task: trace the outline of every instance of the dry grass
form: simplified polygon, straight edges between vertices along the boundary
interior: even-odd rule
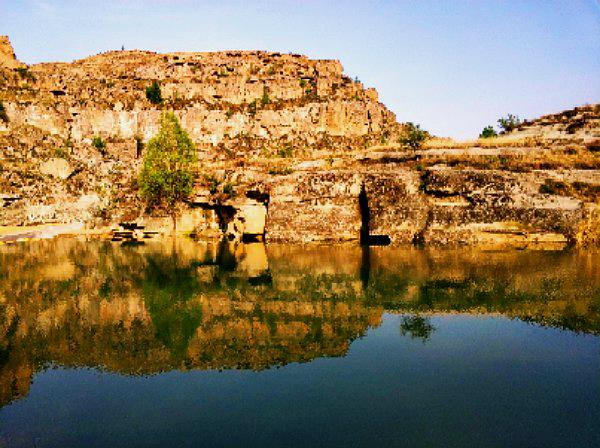
[[[423,144],[423,149],[457,149],[480,148],[509,148],[532,147],[546,147],[550,144],[539,137],[517,137],[508,135],[506,136],[501,135],[497,137],[464,141],[456,141],[450,138],[442,138],[436,137],[428,140]]]
[[[438,164],[444,164],[454,167],[463,168],[493,169],[519,172],[544,169],[600,169],[600,155],[584,150],[562,149],[564,150],[533,150],[529,152],[499,154],[495,155],[482,155],[474,153],[450,154],[423,155],[419,162],[424,166],[430,166]]]

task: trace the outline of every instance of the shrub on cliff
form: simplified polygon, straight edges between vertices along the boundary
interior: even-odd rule
[[[99,136],[94,136],[92,139],[92,146],[96,148],[100,153],[104,155],[105,153],[106,145],[102,138]]]
[[[176,220],[179,206],[188,198],[192,191],[194,182],[194,166],[196,162],[196,150],[195,146],[173,113],[165,113],[161,120],[161,127],[159,133],[148,142],[141,172],[138,180],[141,197],[145,200],[149,209],[158,208],[168,211],[172,218],[175,232]]]
[[[498,123],[504,132],[509,132],[516,128],[522,124],[522,120],[517,116],[508,113],[507,117],[502,117],[498,119]]]
[[[492,138],[497,136],[497,132],[494,130],[493,126],[489,125],[489,126],[484,127],[482,131],[479,136],[479,138]]]
[[[162,104],[163,100],[161,90],[159,85],[157,81],[154,81],[150,86],[146,88],[146,96],[149,101],[154,104]]]
[[[404,126],[404,130],[403,134],[400,139],[400,143],[413,149],[419,149],[423,143],[429,136],[428,132],[420,128],[420,125],[416,125],[411,122],[407,122]]]
[[[263,94],[261,100],[261,104],[264,106],[268,105],[271,101],[270,102],[269,91],[268,89],[265,85],[263,88]]]

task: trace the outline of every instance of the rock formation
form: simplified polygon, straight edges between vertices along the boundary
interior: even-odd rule
[[[202,237],[229,237],[275,241],[334,241],[363,239],[367,243],[468,243],[528,246],[539,243],[563,244],[600,240],[598,201],[600,196],[599,106],[587,106],[532,121],[491,143],[479,142],[466,146],[454,143],[415,150],[403,146],[404,127],[378,99],[377,92],[346,76],[339,61],[310,59],[302,55],[249,51],[157,54],[145,51],[113,51],[70,63],[43,63],[27,67],[18,65],[8,41],[4,39],[0,69],[0,143],[2,168],[0,179],[0,225],[83,222],[90,228],[134,220],[151,228],[168,231],[168,219],[147,215],[137,196],[136,180],[146,143],[157,131],[162,111],[173,110],[197,146],[200,161],[195,192],[177,227]],[[157,105],[148,100],[145,90],[156,81],[164,100]]]
[[[4,67],[10,69],[24,68],[26,66],[17,60],[12,46],[8,36],[0,35],[0,67]]]

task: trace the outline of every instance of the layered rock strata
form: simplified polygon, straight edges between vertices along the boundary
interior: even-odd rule
[[[493,146],[412,150],[401,147],[404,127],[378,99],[377,92],[346,76],[337,60],[312,60],[302,55],[252,51],[159,54],[143,51],[113,51],[70,63],[44,63],[27,67],[16,60],[8,39],[0,40],[0,165],[0,227],[54,223],[84,223],[89,229],[134,220],[154,230],[168,231],[169,219],[148,215],[137,194],[137,176],[148,139],[157,133],[160,116],[166,109],[174,112],[197,146],[199,161],[195,193],[180,218],[178,229],[204,237],[227,237],[292,242],[364,240],[373,243],[507,243],[521,246],[535,243],[568,244],[599,234],[600,162],[600,108],[594,104],[527,122]],[[146,97],[146,88],[158,82],[164,100],[156,105]]]

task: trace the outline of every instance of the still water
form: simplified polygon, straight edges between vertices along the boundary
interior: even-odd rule
[[[101,241],[59,239],[0,247],[0,446],[322,446],[569,447],[600,446],[600,254],[591,252],[439,250],[381,247],[206,244],[183,240],[127,246]]]

